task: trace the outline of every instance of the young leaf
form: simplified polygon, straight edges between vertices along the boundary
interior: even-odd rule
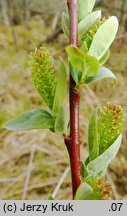
[[[96,0],[78,0],[78,19],[79,21],[83,19],[86,15],[92,11]]]
[[[109,48],[99,61],[99,65],[102,66],[108,59],[110,55],[110,51]]]
[[[55,94],[54,99],[52,112],[54,116],[57,116],[57,114],[61,105],[62,105],[66,94],[67,80],[67,74],[65,66],[63,62],[61,62],[60,69],[60,73],[58,78],[57,83]]]
[[[67,53],[69,57],[69,60],[74,68],[78,71],[80,72],[84,72],[85,64],[85,56],[84,52],[83,52],[78,48],[75,46],[71,45],[67,47],[66,50]]]
[[[81,73],[76,70],[76,69],[72,67],[71,62],[70,65],[70,70],[72,77],[78,87],[78,85],[81,77]]]
[[[86,69],[85,67],[86,74],[88,77],[92,77],[96,75],[98,71],[99,67],[99,62],[98,61],[95,57],[85,54],[86,58]]]
[[[87,166],[87,169],[89,173],[89,175],[100,175],[100,173],[103,174],[101,173],[105,174],[105,172],[108,166],[113,159],[117,153],[119,149],[122,139],[122,135],[120,135],[110,147],[102,154],[94,160],[90,162]]]
[[[69,115],[67,111],[64,106],[61,106],[59,110],[58,114],[56,118],[54,128],[56,133],[65,134],[67,134],[68,125],[69,121]]]
[[[82,35],[85,31],[89,29],[91,25],[92,26],[98,19],[101,19],[101,11],[99,10],[97,11],[95,11],[89,14],[80,21],[78,25],[79,38],[83,36]]]
[[[99,64],[98,60],[94,57],[86,54],[77,47],[71,45],[66,48],[67,54],[68,52],[69,59],[72,65],[78,72],[82,72],[84,73],[83,78],[83,79],[81,78],[82,79],[81,82],[85,82],[83,81],[85,75],[90,76],[94,76],[97,72],[99,68]]]
[[[99,142],[98,127],[98,118],[97,111],[98,113],[98,108],[96,108],[92,114],[91,118],[90,119],[88,130],[88,141],[89,153],[89,157],[90,161],[91,161],[98,157],[99,155]]]
[[[113,72],[108,69],[104,67],[101,67],[98,72],[94,77],[90,77],[84,82],[87,84],[95,82],[101,80],[105,78],[111,78],[115,80],[116,80],[116,78],[114,74],[112,73]]]
[[[69,19],[68,15],[64,12],[62,14],[62,29],[66,36],[69,37]]]
[[[82,182],[76,192],[74,200],[92,200],[93,192],[93,190],[91,186],[85,182],[83,184]]]
[[[40,129],[48,129],[53,128],[54,124],[54,119],[48,112],[41,109],[32,109],[34,110],[30,110],[21,114],[17,117],[13,119],[6,123],[3,127],[9,130],[21,131],[25,130]]]
[[[88,53],[89,53],[89,55],[93,56],[98,59],[98,60],[102,58],[102,57],[105,53],[108,48],[109,48],[115,37],[118,29],[118,21],[116,17],[114,16],[111,17],[102,24],[98,29],[94,37]]]

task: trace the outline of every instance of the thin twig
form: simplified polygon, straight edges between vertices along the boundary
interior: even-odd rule
[[[35,184],[28,186],[27,191],[27,192],[30,191],[35,190],[39,188],[48,187],[54,185],[52,184],[57,184],[58,180],[58,178],[57,177],[53,177],[49,179],[47,178],[48,179],[44,181],[46,182],[43,182]],[[18,189],[20,190],[16,190],[13,195],[14,196],[21,194],[22,194],[22,189]],[[7,196],[3,198],[5,199],[9,199],[13,196],[11,195],[7,195]]]
[[[29,161],[27,172],[26,178],[23,190],[22,199],[23,200],[27,199],[26,198],[28,188],[29,182],[31,175],[31,174],[33,167],[33,163],[35,151],[35,145],[33,145],[32,148]]]
[[[60,12],[57,11],[54,17],[52,24],[52,29],[55,30],[57,25],[57,23],[59,18]]]
[[[58,192],[66,177],[70,169],[71,168],[67,167],[64,172],[59,181],[53,193],[52,192],[52,197],[55,198],[55,196],[56,196]]]
[[[23,175],[20,175],[20,176],[13,178],[0,178],[0,183],[13,183],[20,182],[22,179]]]
[[[81,182],[81,177],[80,179],[81,174],[80,169],[80,150],[79,131],[79,113],[80,95],[80,91],[76,88],[76,84],[73,79],[71,75],[71,70],[70,73],[70,83],[69,87],[70,105],[70,136],[65,138],[64,140],[69,154],[71,167],[72,185],[73,195],[73,199],[74,197],[76,192]],[[67,0],[67,4],[69,13],[69,17],[70,21],[69,22],[69,33],[70,31],[69,40],[69,44],[72,45],[78,46],[78,7],[77,0]]]

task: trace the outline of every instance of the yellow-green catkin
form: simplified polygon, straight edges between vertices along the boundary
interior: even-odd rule
[[[106,20],[105,18],[101,19],[100,19],[95,23],[86,31],[84,31],[84,32],[81,36],[80,38],[79,36],[79,41],[81,46],[84,51],[85,52],[87,53],[89,49],[95,34],[96,34],[96,33],[98,29]]]
[[[98,123],[98,128],[100,136],[99,141],[100,144],[99,149],[101,155],[106,149],[110,147],[111,143],[112,145],[113,143],[121,133],[123,128],[124,122],[124,117],[123,112],[121,106],[114,104],[109,103],[105,106],[103,106],[100,110],[99,108],[99,113],[98,118],[99,116]]]
[[[39,50],[35,49],[35,51],[32,55],[32,61],[31,65],[32,73],[32,78],[35,85],[38,91],[47,105],[48,105],[51,110],[53,106],[53,104],[54,98],[56,86],[57,81],[56,77],[56,73],[55,68],[53,62],[51,58],[50,52],[45,48],[41,47]]]
[[[110,185],[106,178],[105,177],[101,178],[98,177],[98,176],[95,176],[91,177],[92,178],[86,180],[86,184],[87,183],[92,187],[93,191],[93,200],[109,200],[113,198],[112,190]]]

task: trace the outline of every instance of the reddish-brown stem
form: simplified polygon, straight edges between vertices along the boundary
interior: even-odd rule
[[[79,132],[79,109],[80,97],[80,93],[76,87],[74,80],[73,81],[72,77],[70,73],[70,136],[71,137],[65,138],[65,143],[67,147],[70,159],[71,169],[72,181],[73,199],[75,194],[75,193],[81,182],[80,173],[80,151]],[[70,22],[70,34],[69,41],[71,45],[79,46],[78,45],[78,25],[77,8],[78,10],[77,0],[68,0],[67,3],[69,12]]]

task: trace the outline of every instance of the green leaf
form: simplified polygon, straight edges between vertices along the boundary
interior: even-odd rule
[[[80,163],[81,175],[83,179],[88,175],[87,169],[84,163],[82,162],[84,161],[80,161]]]
[[[99,155],[99,143],[98,128],[98,118],[97,111],[98,113],[98,108],[96,108],[92,114],[90,120],[88,130],[88,141],[89,153],[89,157],[90,161],[91,161],[98,157]]]
[[[108,59],[110,55],[110,51],[109,48],[99,61],[99,65],[102,66]]]
[[[88,30],[98,19],[101,19],[101,11],[99,10],[97,11],[95,11],[89,14],[80,21],[78,25],[79,38],[83,36],[81,35],[85,33],[84,32]]]
[[[66,36],[69,37],[69,19],[68,15],[64,12],[62,14],[62,29]]]
[[[61,106],[58,113],[57,118],[56,116],[55,124],[54,128],[56,133],[65,134],[67,134],[68,125],[69,121],[69,115],[65,107],[63,106]]]
[[[99,68],[99,64],[98,60],[94,57],[86,54],[77,47],[72,45],[66,48],[67,54],[68,52],[69,59],[73,67],[79,72],[84,72],[82,79],[81,77],[81,82],[84,82],[84,79],[86,75],[89,76],[94,76],[97,72]]]
[[[60,68],[60,72],[57,83],[55,94],[53,106],[52,112],[54,116],[57,116],[58,110],[59,112],[60,107],[63,103],[66,93],[67,81],[67,74],[65,66],[63,62],[61,62]]]
[[[89,156],[88,156],[85,161],[85,166],[87,166],[90,161],[90,160]]]
[[[120,135],[112,145],[102,154],[94,160],[90,162],[87,166],[87,169],[89,173],[89,175],[98,175],[102,172],[107,170],[106,169],[110,163],[114,158],[118,151],[122,140],[122,135]]]
[[[86,41],[82,41],[84,42],[81,42],[81,50],[85,53],[89,52],[88,51],[88,47]]]
[[[91,77],[86,80],[86,84],[95,82],[96,81],[103,80],[101,79],[107,78],[111,78],[115,80],[116,80],[116,78],[114,74],[112,73],[113,72],[108,69],[104,67],[101,67],[98,72],[94,77]]]
[[[91,77],[96,75],[98,71],[99,67],[99,63],[97,59],[95,57],[85,54],[86,56],[86,69],[85,67],[86,75],[89,77]]]
[[[66,51],[69,57],[69,60],[74,68],[78,71],[81,72],[83,72],[85,67],[85,56],[84,52],[83,52],[78,48],[76,46],[71,45],[70,47],[69,45],[66,49]]]
[[[4,129],[5,128],[9,130],[21,131],[25,130],[40,129],[48,129],[53,128],[54,123],[54,119],[48,112],[41,109],[34,109],[23,113],[17,117],[8,122],[4,125]]]
[[[76,192],[74,200],[92,200],[93,192],[93,190],[91,186],[85,182],[83,184],[82,182]]]
[[[79,82],[79,86],[83,86],[86,82],[86,80],[89,78],[87,77],[91,77],[95,76],[98,71],[99,67],[99,63],[97,59],[93,57],[86,54],[85,55],[86,59],[85,60],[85,67],[84,71],[81,76],[81,78]]]
[[[83,19],[86,15],[92,11],[95,4],[95,1],[97,0],[78,0],[78,19],[79,21]]]
[[[116,17],[114,16],[111,17],[102,24],[98,29],[94,37],[88,53],[89,55],[93,56],[98,59],[98,60],[102,58],[102,57],[105,53],[108,48],[109,48],[115,37],[118,29],[118,21]]]
[[[78,87],[79,81],[80,83],[81,76],[82,74],[76,70],[76,69],[72,67],[71,62],[70,64],[70,72],[74,81],[75,81],[75,82]]]

